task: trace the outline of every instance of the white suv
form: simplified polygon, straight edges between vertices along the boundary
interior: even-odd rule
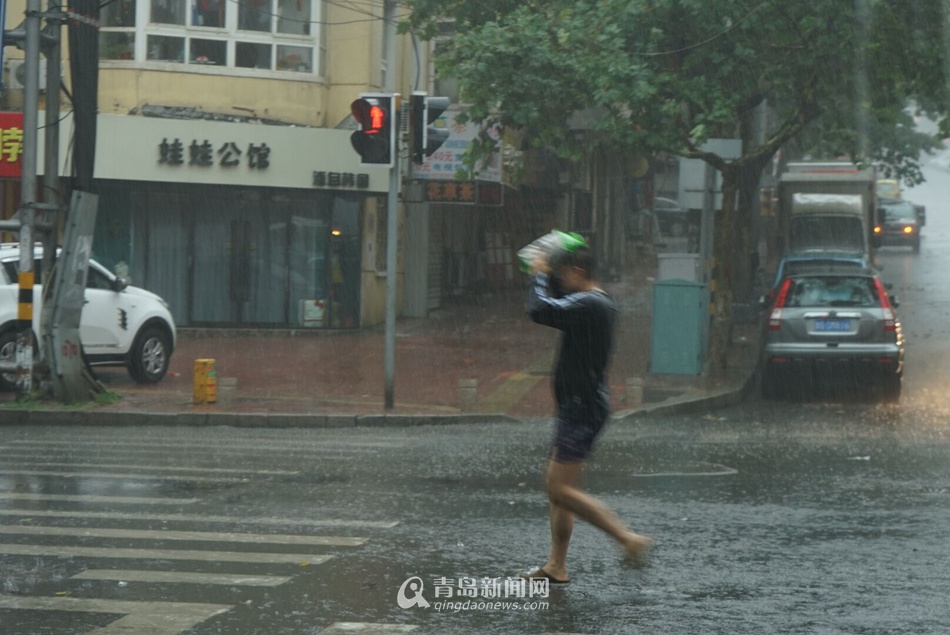
[[[84,356],[90,365],[124,365],[133,379],[140,383],[157,383],[166,374],[176,342],[175,324],[167,303],[154,293],[127,284],[124,279],[117,277],[97,262],[90,260],[83,312],[81,316],[80,331]],[[0,361],[15,362],[17,332],[19,245],[14,243],[0,244]],[[34,293],[34,343],[39,341],[43,291],[41,285],[36,285]],[[15,377],[12,373],[0,374],[0,390],[15,389]],[[37,247],[34,271],[38,280],[41,274],[41,248]]]

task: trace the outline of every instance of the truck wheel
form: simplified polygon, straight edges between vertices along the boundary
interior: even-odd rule
[[[902,380],[900,376],[896,375],[889,375],[882,380],[881,387],[881,397],[883,402],[888,403],[895,403],[899,402],[902,390]]]
[[[917,238],[913,244],[912,243],[912,248],[914,253],[920,253],[921,247],[921,241],[920,237],[917,237]]]

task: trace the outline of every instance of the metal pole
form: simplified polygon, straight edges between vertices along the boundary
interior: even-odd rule
[[[24,135],[22,158],[21,203],[19,214],[21,223],[20,242],[18,326],[16,354],[17,368],[17,393],[22,398],[28,397],[32,391],[33,359],[33,340],[32,336],[34,272],[33,261],[33,234],[35,219],[37,172],[38,94],[39,83],[40,29],[41,0],[27,0],[25,25]]]
[[[390,173],[387,213],[387,283],[386,288],[385,343],[385,390],[384,403],[385,409],[390,410],[394,408],[395,325],[396,313],[398,224],[397,220],[399,183],[399,142],[400,138],[399,119],[399,107],[394,99],[394,112],[393,123],[396,127],[395,142],[391,149],[393,164]],[[395,93],[396,49],[395,42],[396,38],[395,1],[385,0],[384,28],[385,32],[384,39],[386,46],[386,70],[384,91]]]

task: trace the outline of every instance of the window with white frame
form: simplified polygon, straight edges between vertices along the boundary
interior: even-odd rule
[[[314,75],[323,68],[325,28],[321,28],[322,0],[110,0],[101,9],[100,56],[101,60],[173,63],[188,65],[283,71]]]

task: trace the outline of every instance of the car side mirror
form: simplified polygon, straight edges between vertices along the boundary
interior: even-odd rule
[[[900,304],[899,298],[895,295],[891,294],[889,297],[890,304],[895,308],[899,308]]]
[[[116,292],[120,292],[129,286],[128,281],[124,278],[120,277],[116,277],[113,281],[111,287]]]

